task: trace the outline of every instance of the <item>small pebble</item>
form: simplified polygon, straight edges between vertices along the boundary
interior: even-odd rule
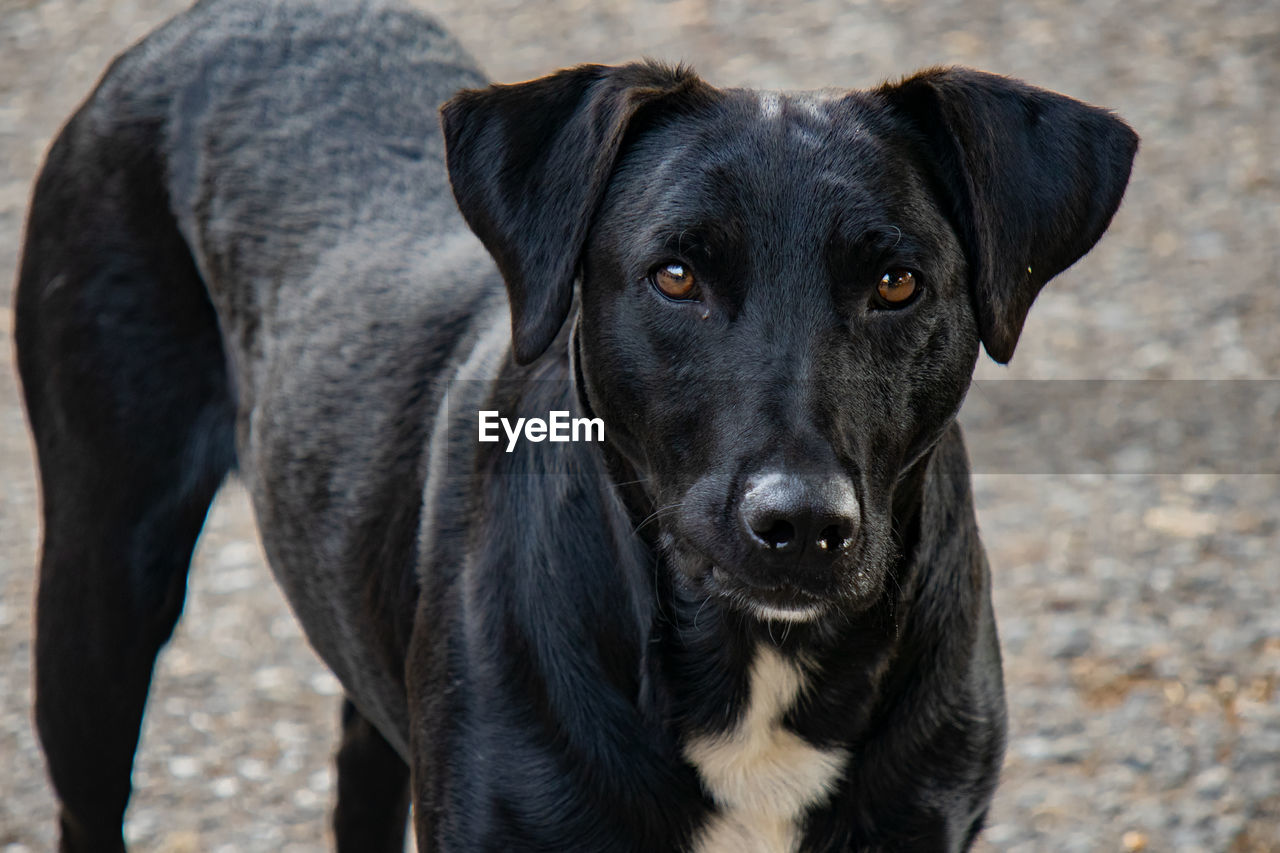
[[[1122,844],[1125,850],[1134,852],[1146,850],[1149,841],[1144,833],[1136,831],[1127,831],[1122,837]]]

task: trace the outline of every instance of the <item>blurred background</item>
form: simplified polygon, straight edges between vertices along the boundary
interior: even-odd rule
[[[980,390],[1000,380],[1214,380],[1188,386],[1191,400],[1149,416],[1152,428],[1206,412],[1223,424],[1238,420],[1230,400],[1273,399],[1280,381],[1280,10],[1273,0],[934,0],[768,0],[558,0],[434,0],[418,4],[439,14],[496,80],[515,81],[584,61],[618,62],[643,56],[689,61],[714,84],[776,88],[865,87],[935,64],[964,64],[1015,76],[1118,111],[1144,137],[1131,187],[1111,230],[1092,254],[1049,286],[1033,310],[1012,366],[980,365]],[[1267,450],[1233,457],[1230,446],[1195,465],[1111,466],[990,467],[975,459],[978,512],[993,570],[1011,716],[1010,746],[1000,790],[981,851],[1280,851],[1280,464]],[[326,849],[339,690],[307,646],[265,569],[243,493],[232,483],[216,504],[196,559],[186,616],[158,667],[138,761],[126,835],[140,851],[294,851]],[[12,367],[11,290],[31,182],[53,135],[114,55],[186,4],[180,0],[0,0],[0,491],[0,853],[53,849],[54,809],[30,723],[30,616],[39,530],[33,461]],[[963,417],[971,434],[1000,427],[998,451],[1041,453],[1045,431],[1011,429],[988,409]],[[1074,383],[1070,403],[1078,439],[1095,411],[1086,387]],[[1248,430],[1273,437],[1280,425],[1253,409]],[[1123,385],[1124,411],[1161,382]]]

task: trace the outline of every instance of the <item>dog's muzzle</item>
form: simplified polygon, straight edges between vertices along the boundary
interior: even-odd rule
[[[737,503],[736,513],[740,551],[745,558],[729,566],[715,565],[711,579],[717,590],[769,618],[803,619],[815,615],[828,605],[839,576],[839,565],[854,547],[860,526],[860,509],[852,483],[844,475],[806,476],[775,471],[749,477]]]

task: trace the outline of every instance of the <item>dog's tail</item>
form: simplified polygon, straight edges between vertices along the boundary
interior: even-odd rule
[[[16,357],[38,458],[44,527],[36,621],[36,717],[63,808],[63,831],[72,834],[117,823],[129,790],[129,767],[154,655],[168,638],[182,608],[190,557],[211,500],[235,461],[235,408],[216,313],[170,210],[160,147],[162,120],[135,113],[122,118],[92,99],[63,129],[50,151],[34,191],[15,296]]]

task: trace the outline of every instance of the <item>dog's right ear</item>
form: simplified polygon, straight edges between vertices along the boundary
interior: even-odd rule
[[[441,107],[449,175],[456,201],[466,221],[492,255],[506,283],[511,306],[514,355],[517,362],[526,365],[545,352],[567,317],[573,286],[589,225],[602,197],[627,128],[639,109],[662,98],[707,86],[690,69],[641,63],[615,67],[584,65],[524,83],[461,91]]]

